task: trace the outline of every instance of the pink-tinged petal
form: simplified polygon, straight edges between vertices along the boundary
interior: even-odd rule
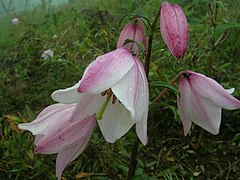
[[[146,145],[148,140],[147,135],[147,121],[148,113],[149,95],[148,84],[144,69],[141,63],[137,58],[138,57],[134,57],[135,59],[135,65],[128,73],[119,83],[112,87],[112,90],[116,96],[120,101],[131,113],[131,117],[133,121],[137,123],[136,126],[136,131],[139,138],[144,145]]]
[[[82,78],[81,83],[78,89],[78,92],[87,93],[97,94],[103,92],[103,91],[108,89],[113,86],[117,83],[127,74],[134,64],[134,60],[131,54],[127,50],[123,48],[120,48],[104,55],[100,56],[87,67]]]
[[[191,85],[187,79],[181,79],[179,85],[181,97],[180,96],[179,104],[180,114],[183,121],[183,122],[187,123],[185,134],[186,135],[189,129],[190,122],[193,122],[209,132],[213,134],[218,134],[221,120],[221,108],[219,107],[213,102],[209,99],[202,98],[195,90],[192,85]]]
[[[136,61],[139,71],[139,87],[136,99],[136,108],[137,116],[141,119],[137,121],[136,126],[136,131],[139,138],[144,145],[146,145],[148,141],[147,132],[147,122],[148,116],[149,98],[149,93],[148,84],[144,68],[141,63],[137,58]]]
[[[192,112],[191,108],[193,105],[191,91],[189,85],[187,81],[187,79],[181,79],[179,85],[180,97],[178,101],[178,106],[180,113],[181,118],[183,125],[184,133],[185,137],[188,133],[191,127],[192,121]]]
[[[77,90],[79,86],[81,81],[80,81],[73,86],[69,88],[65,89],[61,89],[53,92],[52,95],[52,99],[57,102],[59,102],[65,104],[70,104],[79,102],[83,98],[87,95],[83,94],[81,94],[77,92]]]
[[[135,64],[125,77],[118,83],[114,86],[112,87],[112,91],[120,101],[131,113],[132,119],[136,122],[142,119],[143,115],[148,112],[148,96],[149,96],[147,79],[145,73],[144,69],[141,63],[137,58],[138,57],[134,57],[135,59]]]
[[[137,121],[136,112],[136,104],[135,106],[136,101],[139,82],[139,71],[137,65],[135,64],[132,68],[127,74],[121,81],[111,88],[113,92],[116,96],[119,101],[130,111],[132,119],[135,121]]]
[[[143,44],[146,50],[147,43],[146,36],[143,23],[142,23],[141,19],[137,18],[131,22],[125,25],[120,34],[119,37],[117,45],[117,48],[123,47],[123,46],[131,52],[133,52],[138,55],[141,51],[139,45]],[[124,45],[124,44],[127,39],[134,41],[135,42],[130,42]]]
[[[120,103],[117,101],[116,100],[115,104],[109,103],[103,115],[103,119],[97,121],[99,125],[101,131],[106,141],[110,143],[114,143],[116,140],[120,138],[129,131],[129,130],[134,124],[134,123],[131,118],[130,112]]]
[[[83,98],[82,98],[81,102],[79,102],[76,106],[72,115],[70,119],[70,121],[75,121],[81,119],[83,119],[89,116],[95,115],[101,108],[106,100],[106,96],[102,96],[99,94],[95,94],[91,95],[87,95]]]
[[[61,179],[61,176],[63,171],[67,165],[78,157],[83,151],[86,147],[90,139],[92,132],[91,132],[87,138],[83,141],[78,142],[75,146],[71,147],[71,148],[64,151],[59,152],[57,156],[56,163],[56,175],[58,179],[59,180]]]
[[[173,55],[177,58],[182,58],[186,52],[188,39],[188,25],[186,17],[181,7],[176,4],[171,5],[167,2],[163,2],[161,6],[160,23],[160,28],[162,36],[169,49]]]
[[[186,71],[186,72],[189,76],[189,81],[194,89],[202,98],[206,98],[212,100],[216,105],[225,109],[227,109],[231,110],[240,108],[240,101],[232,96],[228,91],[224,89],[221,85],[214,80],[205,76],[201,74],[190,71]],[[233,90],[229,91],[232,92]]]
[[[36,145],[35,151],[36,153],[47,154],[51,154],[60,152],[69,149],[69,147],[75,146],[80,143],[84,143],[85,140],[91,135],[92,131],[95,126],[96,122],[95,116],[91,116],[81,120],[80,120],[73,122],[72,123],[68,121],[64,124],[63,123],[63,127],[61,131],[55,131],[54,127],[51,128],[52,133],[50,134],[45,135],[40,139]]]
[[[133,40],[134,38],[134,30],[135,32],[134,28],[135,30],[134,23],[133,25],[131,21],[130,23],[126,24],[120,33],[117,44],[117,48],[119,48],[124,47],[123,46],[125,42],[125,40],[129,39]],[[124,46],[125,47],[127,47],[125,48],[131,51],[133,43],[129,43]]]
[[[67,105],[59,104],[55,104],[50,106],[49,106],[42,111],[35,120],[29,123],[20,124],[17,126],[21,129],[27,130],[31,131],[33,135],[42,134],[44,134],[47,128],[52,126],[56,126],[53,124],[58,124],[60,125],[65,122],[65,119],[69,118],[66,116],[69,116],[70,117],[68,112],[70,111],[71,112],[73,111],[74,105]]]

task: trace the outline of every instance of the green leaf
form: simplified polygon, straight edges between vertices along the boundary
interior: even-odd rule
[[[179,95],[179,91],[173,86],[170,84],[166,82],[165,82],[154,81],[150,83],[150,86],[153,87],[162,87],[170,89],[172,91],[178,95]]]

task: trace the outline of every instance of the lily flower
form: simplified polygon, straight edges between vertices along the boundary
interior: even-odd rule
[[[46,50],[42,53],[41,58],[43,58],[45,60],[49,58],[52,58],[54,54],[54,53],[51,49],[47,49],[49,50]]]
[[[129,50],[129,51],[135,53],[137,56],[141,51],[140,45],[143,44],[145,49],[146,49],[147,44],[147,40],[145,32],[143,23],[142,23],[141,19],[137,18],[131,22],[125,25],[120,34],[119,37],[117,44],[117,48],[124,47]],[[127,40],[131,40],[133,42],[124,42]]]
[[[66,104],[78,103],[71,119],[73,121],[91,116],[95,116],[100,127],[102,133],[107,142],[113,143],[114,142],[121,137],[136,123],[136,131],[139,138],[145,146],[147,143],[147,127],[148,105],[148,98],[149,94],[147,81],[143,66],[136,56],[133,56],[126,48],[119,48],[111,52],[100,56],[87,67],[82,78],[78,83],[71,87],[66,89],[53,92],[52,97],[55,101]]]
[[[188,25],[186,17],[182,9],[179,5],[175,4],[170,4],[167,2],[163,2],[161,6],[160,21],[160,28],[162,36],[164,41],[167,45],[173,56],[177,58],[182,58],[186,52],[188,39]]]
[[[83,151],[86,147],[88,143],[91,136],[93,130],[96,124],[96,120],[94,116],[89,116],[83,119],[79,119],[75,117],[78,121],[71,122],[69,121],[75,109],[76,104],[67,105],[61,104],[56,104],[49,106],[42,111],[35,120],[29,123],[19,124],[18,128],[31,131],[34,136],[35,134],[35,154],[53,154],[58,153],[56,161],[56,175],[59,180],[61,179],[62,172],[67,165],[69,163],[78,157]]]
[[[191,127],[191,123],[193,122],[204,129],[213,134],[218,134],[221,121],[221,114],[222,108],[230,110],[239,109],[240,107],[240,101],[231,95],[235,89],[226,90],[218,83],[214,80],[202,74],[196,73],[187,69],[183,74],[185,77],[180,80],[179,85],[180,97],[178,101],[178,107],[180,111],[180,115],[183,123],[184,130],[184,134],[187,135]]]

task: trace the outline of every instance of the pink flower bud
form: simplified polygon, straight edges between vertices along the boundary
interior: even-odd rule
[[[137,54],[138,55],[141,51],[141,50],[139,45],[143,44],[145,49],[146,49],[146,36],[143,23],[142,22],[138,17],[137,19],[135,19],[131,22],[125,25],[120,34],[117,45],[117,48],[123,47],[123,46],[129,50],[131,52],[133,52]],[[131,42],[124,44],[127,39],[128,39],[134,42]]]
[[[183,11],[179,5],[175,4],[170,4],[167,2],[163,2],[161,6],[160,23],[160,28],[162,36],[164,40],[172,54],[174,56],[177,58],[182,58],[184,55],[186,51],[188,38],[188,25],[186,17]]]

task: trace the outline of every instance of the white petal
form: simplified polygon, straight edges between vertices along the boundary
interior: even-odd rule
[[[117,139],[121,138],[123,135],[127,133],[130,128],[134,125],[134,123],[131,118],[130,112],[120,103],[118,101],[114,103],[116,104],[109,103],[103,115],[103,119],[97,121],[100,127],[102,133],[106,141],[110,143],[114,143]]]
[[[148,116],[149,98],[149,93],[148,84],[144,68],[139,60],[137,58],[136,62],[138,66],[139,72],[139,87],[136,99],[136,108],[137,116],[141,119],[137,121],[136,126],[136,131],[139,138],[144,145],[146,145],[148,141],[147,132],[147,122]]]
[[[230,94],[234,93],[235,89],[236,88],[232,88],[228,89],[224,89]]]
[[[178,106],[180,113],[181,118],[183,125],[184,133],[185,137],[188,133],[191,127],[192,121],[191,115],[192,113],[190,108],[188,107],[192,107],[192,103],[193,105],[191,94],[189,85],[186,79],[182,79],[181,81],[180,79],[179,87],[180,95],[181,95],[178,101]]]
[[[61,89],[53,92],[52,95],[52,99],[57,102],[59,102],[65,104],[69,104],[76,103],[80,101],[81,101],[81,99],[87,95],[79,93],[78,94],[77,90],[79,86],[81,81],[78,82],[78,83],[73,86],[66,89]]]
[[[132,119],[136,122],[143,118],[144,114],[148,113],[148,106],[149,96],[147,79],[145,73],[144,69],[141,63],[137,58],[138,57],[134,57],[135,59],[135,64],[125,77],[118,83],[114,86],[113,85],[112,90],[116,96],[120,101],[131,113]]]
[[[188,129],[191,121],[198,125],[209,132],[213,134],[218,134],[221,121],[221,108],[214,103],[214,102],[209,99],[205,98],[202,98],[198,93],[192,86],[192,85],[188,83],[187,79],[183,79],[180,84],[180,89],[181,97],[179,101],[179,107],[182,118],[183,120],[187,122],[186,128]],[[184,88],[182,87],[181,86],[185,86]],[[187,131],[185,134],[186,135]]]
[[[106,96],[102,96],[99,94],[94,94],[92,95],[87,95],[82,98],[81,102],[80,102],[77,104],[75,109],[71,117],[71,120],[69,121],[75,121],[80,119],[80,120],[85,118],[89,116],[91,116],[95,114],[100,110],[104,103],[106,99]]]

